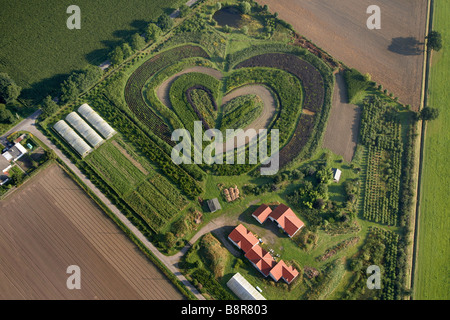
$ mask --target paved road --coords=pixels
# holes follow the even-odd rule
[[[80,178],[87,187],[92,190],[95,194],[120,220],[166,267],[200,300],[206,300],[196,289],[181,273],[177,266],[182,255],[177,255],[173,257],[168,257],[159,252],[155,246],[150,242],[146,238],[109,200],[67,157],[40,131],[36,128],[36,118],[41,114],[40,110],[21,122],[6,133],[0,137],[0,141],[4,141],[10,134],[16,131],[28,131],[43,142],[46,145],[55,152],[58,157],[73,171],[76,176]]]

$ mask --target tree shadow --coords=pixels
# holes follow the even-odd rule
[[[131,27],[138,30],[143,29],[149,24],[149,21],[143,20],[135,20],[130,23],[130,25]],[[135,30],[134,34],[136,32]]]
[[[69,75],[67,74],[57,74],[53,76],[34,83],[28,88],[24,88],[21,92],[20,98],[33,101],[35,103],[39,103],[45,96],[50,95],[53,97],[60,95],[60,86],[63,81],[66,80]]]
[[[388,48],[390,51],[398,54],[405,55],[418,55],[422,54],[423,50],[423,47],[424,43],[419,42],[416,38],[412,37],[396,37],[398,38],[393,38],[391,43]]]

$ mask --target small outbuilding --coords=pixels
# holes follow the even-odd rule
[[[332,169],[333,175],[333,181],[336,183],[338,183],[340,180],[342,172],[340,169],[334,168]]]
[[[211,212],[215,212],[221,209],[220,203],[219,202],[217,198],[213,198],[215,199],[208,200],[207,203],[208,206]]]

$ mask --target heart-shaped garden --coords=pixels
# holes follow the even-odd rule
[[[192,133],[195,121],[202,121],[204,130],[215,128],[223,131],[227,129],[279,129],[280,137],[280,165],[283,166],[304,154],[311,154],[319,145],[328,115],[333,83],[331,72],[318,58],[294,47],[284,46],[284,53],[280,53],[280,46],[272,52],[271,48],[264,47],[239,52],[228,57],[228,69],[225,73],[219,70],[218,65],[209,60],[208,54],[200,47],[189,45],[166,51],[155,56],[140,66],[129,79],[125,91],[125,98],[130,109],[147,128],[161,140],[172,146],[171,133],[176,129],[185,128]]]

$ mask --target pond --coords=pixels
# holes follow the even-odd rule
[[[213,16],[213,19],[216,20],[219,25],[223,27],[224,26],[228,25],[229,27],[238,28],[242,19],[241,13],[240,11],[237,7],[233,6],[229,6],[217,11],[216,12]]]

